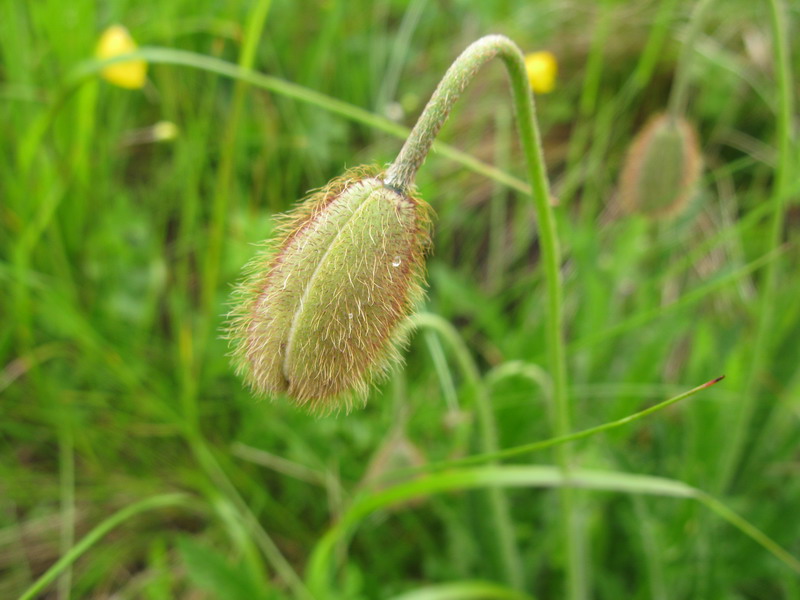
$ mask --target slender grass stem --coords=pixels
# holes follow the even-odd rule
[[[689,82],[689,68],[699,34],[704,23],[706,13],[714,0],[700,0],[695,6],[690,17],[682,47],[669,99],[668,110],[670,117],[674,120],[684,115],[686,111]]]
[[[506,191],[501,185],[494,185],[490,203],[490,219],[489,242],[487,262],[487,281],[488,289],[495,292],[502,288],[506,261],[506,249],[508,245],[508,203],[506,199]],[[496,165],[505,166],[509,164],[513,131],[511,115],[506,106],[496,108],[495,125],[496,130],[494,160]]]
[[[780,261],[776,260],[767,264],[759,295],[758,318],[749,369],[731,434],[723,457],[716,489],[719,493],[726,491],[732,483],[741,464],[745,446],[748,442],[751,421],[755,411],[756,399],[760,390],[759,379],[768,361],[775,320],[775,309]],[[780,247],[794,162],[792,131],[792,116],[794,107],[793,86],[788,47],[785,12],[781,0],[769,0],[775,69],[777,78],[779,104],[776,128],[778,139],[778,160],[772,193],[773,209],[769,226],[769,251],[775,251]]]
[[[459,459],[428,464],[421,467],[400,470],[392,473],[392,477],[404,477],[417,472],[437,471],[450,468],[475,465],[513,457],[534,452],[585,439],[632,423],[688,398],[722,380],[725,376],[721,376],[676,396],[663,401],[645,409],[622,418],[593,427],[553,438],[500,450],[496,452],[474,455]]]
[[[74,436],[71,410],[66,406],[60,407],[61,414],[58,426],[59,466],[60,505],[61,514],[60,555],[65,555],[74,544],[75,532],[75,471]],[[72,578],[72,572],[71,565],[67,565],[58,581],[58,600],[69,600],[71,594]]]
[[[554,215],[549,200],[549,191],[532,91],[527,78],[524,60],[519,48],[507,37],[494,35],[482,38],[469,46],[456,60],[448,70],[422,113],[394,163],[387,169],[385,184],[401,191],[413,185],[416,175],[453,106],[480,68],[494,57],[500,58],[508,71],[521,141],[526,161],[532,192],[532,199],[537,216],[543,265],[547,284],[547,347],[554,386],[553,395],[555,411],[554,428],[557,435],[565,435],[569,432],[571,420],[567,386],[566,356],[563,335],[563,305],[560,266],[561,256]],[[581,575],[580,538],[573,506],[573,490],[564,487],[561,492],[564,543],[567,551],[567,597],[574,600],[586,596],[585,582]],[[571,448],[563,445],[557,448],[557,459],[565,474],[570,470]]]
[[[20,600],[30,600],[39,596],[42,591],[64,572],[81,556],[111,531],[126,521],[140,513],[157,509],[188,505],[189,499],[188,495],[178,493],[155,496],[130,505],[120,510],[102,522],[93,529],[66,553],[41,576],[20,596]]]
[[[647,573],[649,596],[652,600],[668,600],[669,594],[663,571],[663,561],[660,551],[654,520],[642,496],[633,496],[631,500],[635,519],[635,528],[639,530],[641,548]]]
[[[224,132],[220,159],[211,206],[211,217],[209,225],[208,245],[204,258],[201,297],[203,319],[199,332],[194,332],[187,326],[180,330],[180,361],[182,368],[182,400],[184,417],[191,427],[199,427],[198,419],[196,361],[203,359],[194,352],[194,334],[201,340],[206,340],[215,313],[214,304],[218,283],[228,216],[234,194],[231,189],[237,137],[248,82],[242,79],[236,79],[231,110]],[[257,48],[271,4],[271,0],[258,0],[250,12],[238,61],[238,68],[249,71],[253,67]]]
[[[197,462],[224,496],[228,498],[232,505],[236,508],[243,525],[247,528],[249,535],[254,539],[272,567],[292,591],[296,598],[304,600],[314,600],[292,566],[266,531],[229,478],[207,445],[204,439],[195,432],[190,431],[187,435],[188,442]]]
[[[341,540],[346,540],[366,517],[377,510],[414,499],[455,490],[486,487],[511,487],[534,488],[571,487],[593,490],[667,497],[697,501],[762,547],[794,572],[800,573],[800,561],[766,534],[715,497],[680,481],[657,477],[616,472],[576,469],[566,475],[559,467],[544,465],[493,465],[482,467],[465,468],[436,473],[395,485],[357,499],[343,516],[316,544],[307,567],[307,578],[311,591],[321,595],[328,588],[330,556]]]
[[[602,78],[607,37],[611,29],[611,20],[612,12],[611,3],[601,3],[600,14],[596,20],[590,49],[586,64],[578,110],[578,119],[570,138],[567,154],[567,162],[565,170],[569,179],[559,192],[559,200],[564,203],[570,203],[579,183],[585,176],[586,166],[584,162],[593,129],[598,108],[598,100]],[[586,207],[582,202],[581,209],[586,220],[592,216],[594,206]]]
[[[533,600],[532,597],[515,590],[499,586],[495,583],[476,580],[469,580],[458,582],[426,586],[391,598],[390,600]]]
[[[633,71],[612,102],[605,107],[602,102],[598,104],[598,113],[590,132],[588,126],[584,129],[591,134],[591,144],[581,138],[585,135],[581,126],[574,134],[575,144],[570,144],[570,156],[574,147],[586,147],[588,151],[588,160],[584,157],[585,163],[582,169],[567,168],[559,193],[560,200],[567,205],[584,183],[598,177],[602,177],[605,171],[610,148],[613,142],[615,135],[619,135],[618,123],[631,113],[631,104],[653,78],[657,67],[664,53],[665,45],[679,0],[662,0],[658,5],[658,9],[644,47]],[[598,198],[595,186],[585,186],[582,192],[581,203],[590,206],[596,206]],[[595,75],[592,50],[587,67],[587,87]],[[583,225],[592,217],[592,210],[584,210]],[[592,95],[586,95],[587,105],[592,99]],[[583,110],[584,95],[581,97],[581,113]]]
[[[786,550],[766,534],[718,499],[697,489],[696,498],[713,512],[753,540],[794,571],[800,575],[800,560]]]
[[[435,314],[421,313],[413,316],[410,321],[414,326],[427,329],[437,333],[447,341],[455,355],[465,379],[475,394],[477,412],[480,425],[480,437],[482,449],[485,453],[497,453],[499,447],[496,424],[486,384],[481,378],[479,370],[462,339],[451,323]],[[489,503],[497,533],[497,541],[504,571],[504,575],[508,583],[517,589],[523,587],[523,578],[520,555],[514,539],[513,528],[508,501],[504,491],[496,488],[489,488],[488,493]]]
[[[644,48],[632,74],[625,84],[619,95],[618,112],[628,111],[631,102],[639,92],[643,90],[653,78],[657,66],[664,52],[664,47],[670,31],[675,12],[680,0],[665,0],[658,3],[657,13],[655,17]]]
[[[227,123],[212,204],[212,216],[209,235],[209,247],[207,252],[203,282],[203,298],[204,306],[207,310],[213,305],[214,295],[217,288],[223,241],[232,195],[231,187],[237,135],[248,83],[244,80],[238,78],[235,85],[230,116]],[[258,40],[262,38],[264,26],[271,4],[271,0],[258,0],[250,13],[237,66],[244,70],[251,70],[254,63]]]
[[[774,262],[788,249],[788,245],[777,248],[734,270],[692,290],[668,304],[642,311],[603,330],[570,343],[568,349],[570,353],[608,340],[639,328],[650,322],[664,317],[669,313],[686,308],[708,297],[713,293],[725,287]]]
[[[409,135],[409,129],[390,120],[353,105],[297,84],[272,76],[263,74],[214,57],[177,49],[157,47],[142,47],[133,53],[105,60],[91,60],[77,65],[67,78],[60,92],[47,110],[29,126],[17,150],[17,161],[22,173],[29,176],[33,160],[43,140],[66,101],[79,87],[109,65],[132,60],[145,60],[153,64],[166,64],[194,68],[221,76],[246,82],[256,87],[308,104],[403,140]],[[451,146],[436,141],[432,148],[440,155],[455,161],[476,173],[481,174],[524,194],[531,194],[531,189],[524,181]]]
[[[572,136],[568,151],[568,163],[558,194],[562,203],[567,206],[582,186],[593,178],[601,177],[606,167],[610,147],[619,131],[618,123],[631,111],[631,103],[652,79],[659,62],[664,52],[664,48],[678,0],[664,0],[658,4],[658,10],[647,38],[647,42],[639,56],[636,66],[612,102],[605,106],[598,99],[603,63],[603,46],[608,29],[605,21],[613,15],[607,5],[598,21],[586,69],[586,75],[579,105],[579,114],[581,118]],[[585,186],[581,197],[584,226],[593,216],[598,199],[595,186]],[[584,119],[590,117],[593,110],[597,112],[590,127]],[[580,165],[574,161],[581,159],[581,168],[575,168]],[[588,191],[590,198],[585,197]]]

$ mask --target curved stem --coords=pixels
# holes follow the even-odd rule
[[[521,141],[526,161],[539,228],[541,257],[546,276],[548,307],[546,331],[549,365],[553,381],[553,396],[555,412],[554,429],[556,437],[570,433],[571,421],[568,397],[565,350],[563,335],[563,306],[560,267],[561,259],[554,214],[549,203],[549,189],[541,147],[540,135],[535,115],[533,95],[528,81],[523,57],[518,47],[505,36],[491,35],[480,39],[468,47],[449,68],[427,105],[394,163],[387,169],[385,185],[402,191],[413,185],[416,174],[455,103],[481,66],[493,58],[500,58],[508,71]],[[578,526],[573,508],[573,489],[563,488],[561,492],[561,504],[567,560],[568,598],[586,597],[580,563]],[[556,449],[559,466],[567,474],[571,461],[571,448],[565,444]]]
[[[521,361],[508,361],[493,368],[486,374],[485,379],[486,386],[490,389],[500,381],[515,377],[520,377],[528,380],[532,382],[540,389],[544,396],[545,403],[549,405],[552,399],[552,382],[550,376],[538,364]]]
[[[426,473],[448,469],[469,466],[473,466],[531,453],[588,438],[632,423],[679,402],[721,381],[725,376],[723,375],[701,385],[642,410],[619,419],[568,434],[539,441],[503,449],[496,452],[472,455],[462,458],[426,464],[420,467],[411,467],[398,470],[392,474],[397,477],[406,477],[423,472]],[[531,377],[531,381],[539,381]],[[487,386],[492,384],[487,380]],[[521,371],[520,375],[526,374]],[[515,363],[506,363],[511,365]]]
[[[486,487],[539,488],[570,487],[632,494],[691,499],[699,502],[762,547],[796,573],[800,573],[800,561],[763,532],[713,496],[677,480],[618,472],[576,469],[568,477],[558,468],[547,465],[495,466],[467,468],[429,474],[423,477],[393,485],[380,491],[357,498],[339,520],[316,544],[307,565],[307,577],[310,589],[318,596],[322,596],[330,587],[328,566],[331,562],[331,556],[338,542],[351,536],[366,517],[380,509],[416,498],[426,497],[445,492]]]
[[[392,121],[354,105],[331,97],[311,89],[279,78],[241,67],[235,64],[209,56],[178,49],[158,47],[143,47],[132,53],[104,60],[93,59],[79,64],[69,75],[47,111],[32,123],[16,151],[18,164],[22,173],[29,175],[33,160],[39,151],[44,139],[66,102],[77,89],[98,74],[104,68],[110,65],[133,60],[144,60],[149,63],[187,67],[242,82],[315,107],[401,139],[406,139],[410,133],[407,128]],[[524,194],[529,194],[530,190],[525,182],[460,150],[437,141],[433,146],[437,153],[454,161],[473,171]]]
[[[387,170],[385,181],[386,185],[404,191],[413,184],[417,172],[428,154],[435,139],[450,113],[453,106],[477,72],[484,64],[504,52],[508,53],[519,52],[513,42],[502,36],[483,37],[469,46],[456,60],[446,72],[404,144],[397,158]]]
[[[432,313],[418,313],[409,320],[414,327],[427,329],[438,334],[447,341],[457,360],[464,377],[474,391],[478,417],[480,424],[480,439],[483,452],[491,454],[499,452],[499,446],[495,419],[486,384],[480,377],[480,373],[464,342],[453,325],[445,319]],[[509,584],[518,589],[522,588],[524,578],[518,549],[515,541],[509,503],[505,491],[499,488],[489,488],[488,499],[497,535],[497,543],[505,578]]]

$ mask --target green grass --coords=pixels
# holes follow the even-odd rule
[[[567,560],[593,598],[798,598],[800,370],[796,196],[799,153],[790,120],[800,45],[791,35],[776,45],[769,3],[711,1],[691,52],[682,45],[694,3],[687,0],[630,3],[325,1],[108,3],[11,0],[0,5],[0,484],[0,597],[97,598],[490,598],[564,598]],[[425,315],[407,350],[405,367],[372,394],[366,410],[314,419],[282,400],[253,399],[232,372],[220,332],[234,281],[272,227],[272,216],[352,165],[390,162],[445,69],[466,45],[485,33],[505,33],[527,51],[549,48],[560,59],[559,87],[537,101],[562,246],[568,373],[573,433],[569,439],[575,516],[581,532],[578,558],[564,553],[557,489],[566,484],[554,450],[552,386],[545,340],[545,277],[504,75],[498,64],[484,69],[464,95],[417,180],[421,193],[438,212]],[[656,224],[609,211],[627,144],[650,115],[666,109],[676,71],[681,74],[687,117],[698,127],[705,163],[703,183],[685,216]],[[90,58],[100,31],[116,21],[127,26],[150,62],[148,87],[130,92],[101,81]],[[485,490],[503,489],[521,574],[509,576]],[[126,145],[130,132],[164,120],[176,123],[180,134],[172,141]],[[641,418],[627,418],[723,374],[723,382]],[[385,455],[399,435],[425,460],[422,468]],[[800,20],[797,7],[789,1],[774,22],[790,34]],[[469,459],[492,449],[478,435],[493,420],[500,455]]]

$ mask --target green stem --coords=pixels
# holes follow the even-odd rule
[[[139,513],[156,509],[186,505],[189,498],[186,494],[167,494],[154,497],[135,503],[124,508],[102,522],[92,530],[65,554],[40,577],[20,596],[20,600],[29,600],[35,598],[62,573],[90,548],[116,527]]]
[[[475,393],[477,413],[480,424],[480,438],[483,453],[497,453],[499,446],[494,415],[490,401],[487,386],[481,378],[477,367],[461,337],[451,323],[440,316],[430,313],[418,313],[411,318],[411,322],[414,326],[434,331],[447,341],[456,357],[463,375]],[[506,581],[517,590],[523,587],[523,576],[520,556],[514,537],[514,530],[508,500],[504,490],[497,488],[489,488],[488,493],[489,504],[497,535],[497,542]]]
[[[190,447],[199,465],[218,489],[231,503],[238,511],[242,523],[258,545],[270,564],[278,575],[291,590],[295,598],[302,600],[314,600],[292,566],[269,535],[238,491],[201,436],[195,431],[188,430],[186,437]]]
[[[193,68],[225,77],[246,82],[256,87],[308,104],[401,139],[406,139],[409,133],[407,128],[361,108],[288,81],[240,67],[232,63],[201,54],[169,48],[153,47],[143,47],[134,52],[102,61],[94,59],[81,63],[70,73],[49,109],[32,123],[16,151],[18,165],[22,175],[29,176],[33,160],[39,151],[44,139],[67,100],[75,91],[109,65],[132,60],[144,60],[152,64],[163,64]],[[451,159],[476,173],[481,174],[526,195],[531,193],[529,186],[523,181],[462,151],[437,141],[432,148],[441,156]]]
[[[237,79],[229,118],[226,124],[212,202],[208,236],[208,247],[204,258],[201,297],[201,313],[208,318],[201,322],[200,330],[195,337],[205,344],[212,322],[218,311],[214,307],[220,273],[228,216],[231,211],[232,201],[236,196],[232,186],[237,136],[248,82],[242,79]],[[182,400],[185,420],[191,427],[199,428],[199,413],[197,393],[197,371],[202,357],[195,356],[192,330],[187,328],[181,333],[188,339],[181,356],[182,374]],[[250,12],[238,61],[238,68],[250,71],[254,63],[258,42],[262,37],[264,26],[271,4],[271,0],[258,0]]]
[[[673,120],[685,114],[687,103],[689,78],[688,71],[691,60],[702,25],[705,21],[706,12],[714,0],[701,0],[695,7],[690,18],[675,74],[673,86],[670,93],[668,109],[669,115]]]
[[[430,463],[423,466],[398,470],[391,474],[395,477],[406,477],[421,472],[439,471],[456,467],[471,466],[509,458],[538,451],[587,438],[630,424],[690,397],[722,380],[724,375],[685,392],[625,417],[590,428],[552,438],[513,447],[489,453],[473,455],[464,458],[434,463]],[[538,378],[529,377],[541,385],[545,382]]]
[[[58,407],[61,413],[58,425],[59,469],[60,504],[61,513],[60,552],[63,557],[73,545],[75,534],[75,471],[74,436],[71,410],[68,405],[62,405]],[[67,566],[64,570],[58,584],[58,600],[69,600],[71,594],[72,576],[71,566]]]
[[[309,586],[316,595],[321,596],[330,588],[328,566],[331,562],[331,556],[340,541],[348,539],[369,514],[388,506],[397,505],[412,499],[427,497],[445,492],[486,487],[544,488],[559,487],[573,487],[631,494],[649,495],[696,500],[766,550],[796,573],[800,573],[800,561],[754,525],[711,495],[680,481],[651,476],[605,471],[575,469],[567,476],[560,468],[549,466],[495,466],[460,469],[429,474],[423,477],[391,486],[380,491],[357,498],[334,526],[317,543],[307,564],[307,576]]]
[[[506,248],[508,244],[508,212],[507,192],[502,186],[494,184],[490,202],[490,219],[489,242],[487,262],[487,278],[488,290],[493,293],[503,288],[504,267],[506,263]],[[505,167],[509,164],[512,145],[512,137],[513,133],[511,113],[504,106],[497,108],[495,116],[495,147],[494,158],[495,164]]]
[[[539,226],[540,244],[547,285],[548,311],[546,320],[547,346],[554,386],[553,393],[555,412],[555,435],[566,435],[570,430],[571,417],[568,397],[565,346],[563,336],[563,307],[560,265],[561,259],[554,214],[549,202],[549,191],[532,91],[529,84],[523,57],[518,47],[505,36],[492,35],[484,37],[470,45],[449,68],[427,105],[393,164],[388,168],[385,180],[386,185],[401,190],[412,186],[417,173],[454,104],[480,68],[492,58],[500,58],[508,71],[521,141],[527,165],[533,200]],[[564,487],[561,491],[561,502],[564,543],[567,551],[567,597],[573,599],[586,597],[585,584],[580,572],[580,538],[573,503],[573,490]],[[557,448],[558,463],[566,475],[570,468],[571,448],[565,444]]]
[[[773,331],[779,267],[778,260],[767,263],[760,292],[755,340],[753,344],[749,371],[727,450],[723,456],[717,491],[724,492],[731,484],[742,459],[759,391],[759,378],[767,363]],[[786,32],[786,20],[780,0],[769,0],[775,65],[779,96],[779,106],[776,126],[778,138],[778,159],[772,196],[773,211],[769,231],[769,250],[774,251],[780,246],[792,174],[792,122],[793,106],[792,81]]]
[[[532,600],[531,596],[524,594],[519,591],[503,587],[491,582],[476,580],[466,580],[457,582],[431,585],[415,589],[397,596],[393,596],[390,600]]]
[[[507,361],[490,370],[485,376],[486,386],[491,389],[501,381],[508,378],[519,377],[527,379],[535,384],[541,390],[544,395],[545,402],[549,405],[552,400],[552,382],[550,376],[539,365],[522,361]]]
[[[579,102],[577,122],[570,136],[565,173],[565,180],[559,191],[559,200],[566,205],[571,203],[573,196],[587,176],[585,157],[594,144],[590,144],[598,115],[598,98],[600,93],[604,61],[604,56],[614,12],[611,4],[605,1],[600,9],[600,14],[596,19]],[[595,207],[581,201],[581,211],[586,219],[595,218]]]
[[[657,11],[644,48],[640,55],[633,72],[624,85],[619,95],[618,114],[626,112],[630,108],[630,104],[638,93],[645,89],[652,80],[663,52],[667,37],[670,32],[673,15],[680,0],[664,0],[659,3]]]
[[[800,574],[800,561],[762,531],[716,498],[700,490],[696,490],[695,497],[703,504],[718,516],[749,537],[797,573]]]
[[[212,205],[212,217],[210,225],[209,246],[206,260],[203,284],[203,304],[207,314],[211,314],[220,268],[224,237],[226,228],[227,216],[230,211],[230,199],[236,195],[232,193],[231,185],[237,134],[245,96],[248,85],[245,80],[240,79],[236,82],[230,117],[227,124]],[[254,62],[258,42],[262,37],[265,22],[272,0],[258,0],[250,14],[237,66],[244,70],[251,70]]]

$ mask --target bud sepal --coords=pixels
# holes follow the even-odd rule
[[[431,207],[408,191],[403,193],[384,185],[382,174],[375,166],[354,168],[313,194],[280,219],[276,237],[247,268],[249,275],[236,291],[237,305],[231,314],[229,332],[238,369],[256,392],[272,396],[283,394],[312,412],[327,413],[364,403],[371,384],[381,379],[400,358],[398,349],[404,341],[399,325],[422,297],[426,255],[430,251]]]

